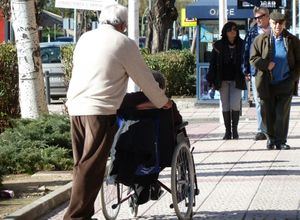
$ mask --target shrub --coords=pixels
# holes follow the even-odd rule
[[[7,127],[9,126],[9,118],[16,118],[20,116],[20,111],[18,97],[19,99],[18,92],[19,92],[18,85],[18,73],[17,52],[15,46],[12,44],[0,44],[0,134]]]
[[[17,119],[12,122],[12,127],[5,130],[0,136],[0,168],[1,166],[0,174],[23,173],[33,173],[40,170],[68,170],[72,168],[73,163],[71,150],[70,129],[69,121],[67,116],[57,115],[45,115],[36,120],[24,119]]]
[[[75,45],[65,45],[67,46],[63,46],[61,50],[62,60],[62,61],[64,65],[65,75],[66,85],[68,85],[71,77],[72,70],[73,64],[72,66],[73,55],[73,51],[75,47]]]
[[[144,57],[147,64],[151,69],[155,70],[159,70],[165,75],[167,82],[167,91],[166,91],[169,96],[182,96],[186,95],[189,96],[194,96],[196,92],[195,83],[196,85],[195,64],[195,59],[194,55],[187,50],[171,50],[166,52],[162,52],[155,54],[150,54],[146,49],[142,49],[141,52]],[[71,76],[72,66],[72,58],[74,46],[68,45],[62,48],[62,55],[63,61],[65,68],[65,77],[68,82]]]
[[[150,54],[144,53],[144,57],[148,66],[152,69],[161,71],[165,75],[167,82],[167,88],[166,93],[170,96],[183,96],[185,95],[190,96],[194,96],[196,91],[195,84],[196,79],[195,70],[195,59],[194,55],[187,50],[181,50],[183,51],[175,50],[169,50],[171,51],[162,52],[154,54]]]
[[[71,149],[70,134],[70,129],[69,118],[64,115],[44,115],[37,120],[25,119],[12,120],[13,129],[7,129],[2,135],[2,140],[8,139],[11,140],[15,137],[21,140],[43,141],[46,145],[53,146],[57,146],[61,148]]]
[[[0,165],[0,187],[1,189],[3,179],[4,171],[4,170]],[[1,160],[1,159],[0,158],[0,160]]]

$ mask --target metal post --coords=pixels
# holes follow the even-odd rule
[[[134,40],[135,40],[136,44],[139,45],[139,0],[128,0],[128,37]],[[127,90],[129,92],[134,92],[139,90],[139,89],[135,83],[130,79],[129,80]]]
[[[219,0],[219,33],[221,36],[221,32],[224,25],[227,21],[227,0]]]
[[[293,35],[296,35],[296,0],[293,0],[292,3],[292,31]]]
[[[221,35],[222,29],[224,25],[227,21],[227,0],[219,0],[219,37],[221,37]],[[221,123],[225,122],[223,121],[221,100],[220,98],[219,105],[219,122]]]
[[[73,38],[75,44],[77,41],[77,9],[74,9],[74,37]]]
[[[195,42],[196,44],[196,93],[197,101],[199,101],[201,97],[200,88],[201,90],[201,83],[200,85],[201,79],[201,75],[199,74],[200,68],[200,63],[199,65],[200,59],[199,55],[200,45],[200,24],[197,24],[196,29],[193,36],[193,43],[191,49],[191,51],[194,47]]]
[[[128,37],[136,41],[136,42],[138,46],[139,40],[139,1],[137,0],[129,0],[128,3]]]
[[[50,78],[49,71],[45,71],[45,80],[46,94],[46,98],[47,104],[51,104],[50,89]]]
[[[300,14],[299,16],[300,12],[300,0],[298,0],[298,20],[299,18],[298,23],[298,37],[300,40]]]
[[[54,40],[56,40],[56,24],[53,25],[54,29]]]

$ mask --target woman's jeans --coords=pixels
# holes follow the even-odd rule
[[[253,76],[251,76],[252,91],[255,104],[257,120],[258,130],[258,132],[261,132],[266,133],[266,129],[264,124],[263,123],[261,113],[261,108],[260,101],[258,96],[256,87],[255,82],[255,77]]]
[[[241,90],[236,88],[235,81],[222,81],[221,87],[219,91],[220,93],[221,102],[222,106],[222,110],[223,112],[232,111],[240,111],[241,105]]]

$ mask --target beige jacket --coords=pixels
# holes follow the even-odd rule
[[[67,95],[67,105],[70,116],[83,115],[108,115],[115,114],[122,101],[127,89],[128,77],[130,76],[137,85],[139,86],[154,105],[160,108],[167,103],[168,99],[160,88],[154,79],[151,72],[147,67],[143,59],[135,42],[123,34],[115,30],[113,26],[109,25],[101,25],[98,29],[87,32],[81,36],[74,51],[73,60],[73,67],[72,74]]]

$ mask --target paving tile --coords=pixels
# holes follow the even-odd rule
[[[177,104],[184,119],[189,121],[187,131],[191,144],[194,149],[193,153],[200,195],[196,197],[196,202],[193,219],[212,219],[221,220],[226,219],[248,220],[267,219],[274,220],[289,219],[293,220],[300,219],[300,104],[300,97],[294,97],[291,112],[288,141],[292,148],[288,150],[266,150],[266,141],[254,141],[253,138],[256,132],[257,125],[255,119],[256,115],[255,108],[243,107],[243,112],[238,128],[240,140],[222,140],[224,133],[224,125],[219,123],[220,112],[218,107],[195,106],[180,99]],[[169,208],[171,201],[171,194],[165,192],[158,201],[151,201],[139,207],[138,219],[177,219],[174,210]],[[51,220],[62,219],[67,203],[42,218]],[[121,208],[118,219],[137,219],[132,217],[126,201]],[[160,175],[160,180],[167,185],[170,186],[170,168],[166,168]],[[97,199],[95,219],[104,219],[99,201]]]

